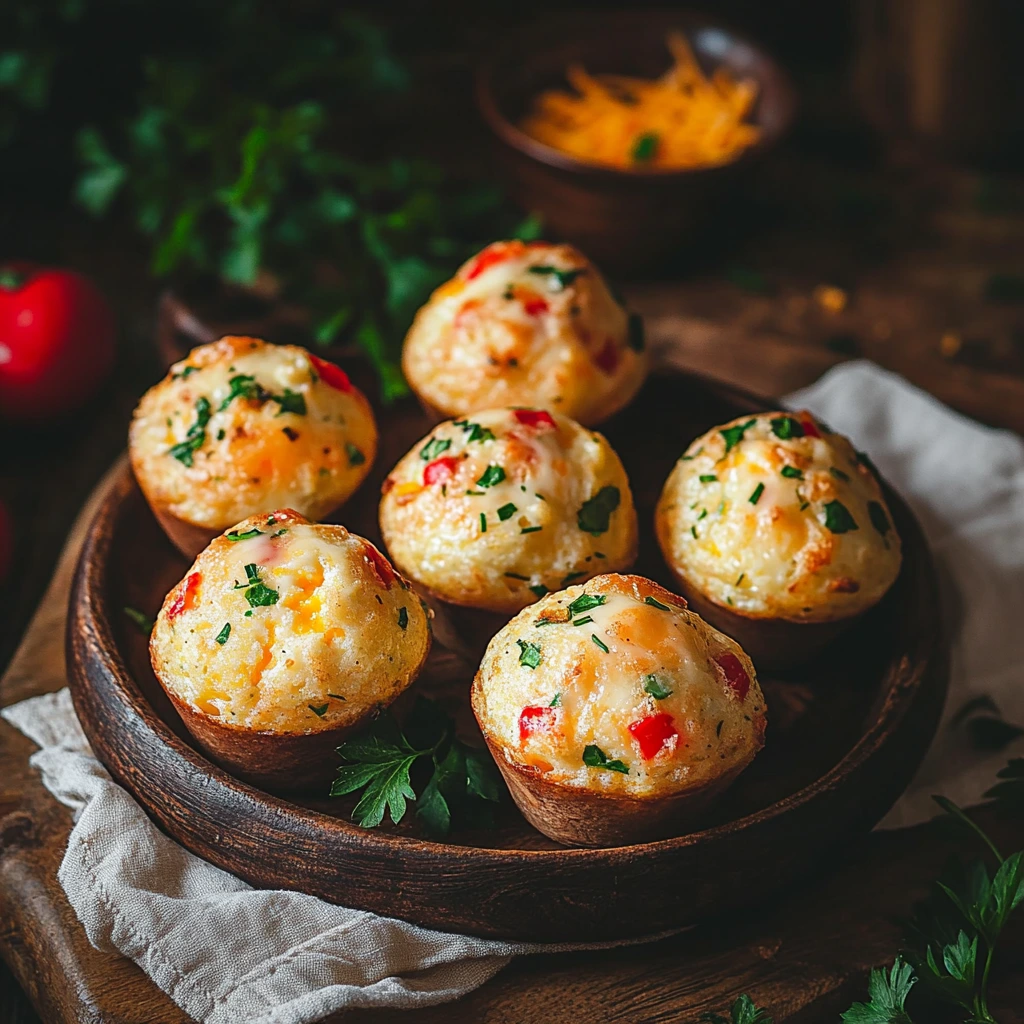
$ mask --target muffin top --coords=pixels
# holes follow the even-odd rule
[[[541,410],[516,408],[481,411],[466,419],[442,423],[413,447],[384,480],[380,514],[382,533],[391,558],[408,576],[451,603],[512,612],[573,581],[631,565],[637,544],[636,516],[624,467],[604,437],[563,416]]]
[[[191,707],[230,726],[282,733],[311,733],[352,724],[390,702],[416,677],[430,647],[428,614],[415,594],[371,543],[336,525],[314,524],[290,509],[249,517],[214,540],[165,599],[151,636],[150,651],[155,674],[167,691]]]
[[[404,374],[421,398],[445,415],[458,416],[503,405],[528,404],[563,413],[589,426],[598,423],[628,403],[644,379],[647,367],[641,320],[631,316],[611,294],[599,271],[574,247],[540,242],[503,241],[492,244],[462,266],[454,278],[437,289],[418,314],[406,340],[403,355]]]
[[[321,517],[345,501],[365,478],[376,454],[377,430],[369,403],[340,368],[296,346],[272,345],[255,338],[230,337],[196,348],[141,398],[130,429],[130,455],[135,476],[151,504],[186,522],[209,529],[222,529],[249,515],[277,507],[293,507],[315,519]]]
[[[666,560],[683,582],[719,604],[748,616],[810,622],[843,619],[875,604],[898,577],[902,546],[877,478],[866,457],[808,413],[773,412],[740,417],[693,440],[667,480],[656,511],[657,532]]]
[[[644,797],[667,795],[707,785],[739,772],[762,746],[766,720],[764,700],[751,662],[739,645],[687,610],[684,600],[643,577],[609,574],[549,596],[515,616],[490,642],[473,686],[473,708],[484,735],[509,761],[544,774],[547,779],[564,785]]]

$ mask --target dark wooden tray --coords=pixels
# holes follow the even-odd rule
[[[126,604],[152,612],[188,566],[160,532],[126,468],[108,494],[88,532],[71,594],[67,628],[67,656],[72,694],[85,731],[102,761],[165,830],[190,849],[257,886],[299,889],[333,901],[449,930],[539,941],[619,939],[681,927],[703,915],[750,903],[799,878],[832,848],[874,825],[909,782],[937,726],[948,676],[932,564],[920,529],[902,500],[889,493],[890,506],[904,542],[904,565],[899,580],[882,604],[814,663],[783,678],[764,678],[770,720],[766,748],[697,832],[657,843],[602,850],[563,849],[529,828],[509,801],[502,805],[494,831],[454,833],[446,843],[423,841],[412,826],[366,831],[346,820],[352,802],[317,798],[288,803],[237,781],[198,754],[150,671],[145,642],[121,612]],[[633,405],[604,427],[629,471],[642,527],[637,571],[671,585],[650,526],[654,504],[671,466],[690,439],[715,423],[768,404],[677,372],[654,375]],[[397,459],[429,426],[411,402],[384,415],[381,453],[369,481],[343,511],[344,524],[379,543],[376,515],[378,484]],[[449,704],[471,742],[475,726],[466,708],[475,655],[489,637],[463,632],[449,650],[437,645],[418,688]]]

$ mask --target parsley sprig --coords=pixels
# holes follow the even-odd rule
[[[698,1020],[709,1024],[773,1024],[773,1018],[768,1015],[766,1011],[756,1006],[748,994],[744,994],[737,998],[730,1009],[728,1017],[713,1013],[704,1013]]]
[[[348,740],[336,750],[344,761],[331,788],[331,796],[341,796],[363,790],[351,816],[359,825],[369,828],[379,826],[387,813],[396,825],[404,818],[410,801],[417,802],[416,817],[425,830],[434,837],[448,835],[454,818],[486,819],[489,806],[498,802],[500,790],[495,766],[485,751],[469,746],[456,738],[453,720],[435,703],[419,696],[403,731],[389,711],[378,717],[366,733]]]

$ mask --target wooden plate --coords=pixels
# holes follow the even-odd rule
[[[781,678],[762,679],[769,707],[768,745],[697,832],[657,843],[601,850],[562,849],[530,828],[507,800],[492,831],[456,832],[445,843],[423,841],[412,824],[366,831],[347,820],[353,802],[323,798],[286,802],[237,781],[197,752],[150,670],[145,641],[122,612],[126,604],[154,614],[164,595],[188,567],[162,534],[126,468],[105,499],[86,539],[70,600],[67,649],[72,695],[85,731],[102,761],[165,830],[184,846],[257,886],[302,890],[336,902],[442,929],[535,941],[623,939],[683,926],[702,915],[748,904],[804,874],[830,850],[876,823],[908,783],[937,727],[947,679],[933,568],[921,531],[904,503],[891,492],[887,498],[904,543],[904,569],[886,600],[810,666]],[[653,505],[674,461],[696,434],[744,412],[769,408],[765,402],[668,371],[652,377],[636,401],[603,428],[629,471],[642,527],[637,571],[672,587],[654,540]],[[451,650],[438,645],[417,688],[451,707],[470,742],[480,742],[467,703],[476,656],[490,637],[469,617],[452,616]],[[376,513],[379,483],[393,464],[429,426],[412,404],[387,412],[380,456],[369,481],[343,511],[345,525],[380,544]]]

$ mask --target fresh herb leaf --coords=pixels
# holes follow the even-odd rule
[[[751,504],[757,504],[765,489],[763,482],[759,482],[748,499]]]
[[[495,440],[495,434],[488,428],[484,428],[479,424],[465,420],[460,421],[454,421],[454,425],[460,427],[467,434],[466,443],[477,442],[482,442]]]
[[[492,464],[487,467],[482,475],[476,482],[477,486],[487,488],[498,485],[505,480],[506,476],[504,469],[500,466]]]
[[[498,508],[497,513],[500,521],[505,521],[512,517],[517,512],[517,506],[512,503],[508,503]]]
[[[671,609],[666,605],[657,600],[651,596],[645,596],[644,603],[665,611],[671,611]]]
[[[129,618],[142,634],[148,637],[152,632],[154,625],[154,620],[137,609],[130,606],[124,606],[123,611],[125,615]]]
[[[564,587],[568,585],[572,581],[588,574],[583,570],[579,570],[568,573],[562,580],[560,584]]]
[[[600,768],[625,774],[629,774],[629,768],[623,761],[616,759],[610,761],[598,745],[590,744],[585,746],[582,758],[584,764],[589,767]]]
[[[432,438],[419,450],[420,458],[427,461],[435,459],[449,449],[452,443],[450,439]]]
[[[620,492],[618,488],[607,484],[599,490],[597,494],[585,501],[577,513],[577,520],[579,529],[594,536],[599,536],[608,530],[612,513],[620,506]]]
[[[270,399],[279,405],[279,411],[278,415],[289,413],[299,415],[307,415],[307,408],[304,396],[287,388],[286,387],[281,396],[270,395]]]
[[[236,375],[229,380],[229,393],[222,401],[218,408],[218,412],[226,410],[235,398],[239,397],[249,400],[267,401],[271,395],[258,383],[253,375]]]
[[[884,538],[890,528],[890,523],[885,510],[881,504],[871,500],[868,505],[869,518],[873,526],[880,535]]]
[[[538,598],[544,596],[549,592],[547,587],[541,584],[531,585],[528,589],[535,594]]]
[[[719,431],[725,441],[726,446],[725,451],[727,453],[743,440],[745,432],[756,424],[756,419],[752,418],[744,423],[723,429]]]
[[[781,475],[786,478],[804,480],[804,474],[802,470],[790,465],[784,465],[781,470]]]
[[[898,956],[887,974],[883,969],[872,969],[868,985],[870,1002],[854,1004],[841,1018],[844,1024],[914,1024],[905,1009],[905,1002],[916,981],[912,966]]]
[[[319,717],[323,717],[328,709],[329,705],[327,702],[322,705],[317,705],[309,704],[308,706],[311,711]]]
[[[848,474],[834,466],[829,466],[829,472],[834,478],[844,482],[849,482],[850,478]]]
[[[529,273],[548,277],[550,282],[549,287],[551,291],[561,291],[570,286],[575,280],[579,276],[587,273],[586,268],[576,268],[565,270],[549,265],[539,265],[527,268]]]
[[[529,582],[530,577],[510,572],[505,572],[503,575],[508,578],[517,579],[517,580]]]
[[[487,518],[485,513],[481,512],[479,515],[480,525],[480,529],[481,533],[487,533]]]
[[[246,589],[245,596],[251,607],[255,607],[268,606],[276,604],[279,598],[279,593],[262,583],[258,583]]]
[[[403,606],[399,609],[397,621],[399,628],[404,631],[407,629],[409,618],[407,608]]]
[[[701,483],[709,483],[718,481],[718,477],[713,474],[702,474],[698,477]]]
[[[519,664],[530,669],[536,669],[540,663],[541,657],[541,646],[537,644],[518,639],[517,644],[520,649]]]
[[[730,1014],[728,1018],[712,1013],[704,1013],[699,1020],[708,1024],[773,1024],[773,1020],[765,1010],[757,1008],[748,994],[743,994],[736,999],[730,1009]]]
[[[350,442],[346,442],[345,449],[349,466],[354,467],[364,464],[366,461],[366,456],[357,446]]]
[[[542,531],[543,527],[538,525],[538,526],[523,527],[520,531],[521,534],[528,534]]]
[[[262,531],[254,527],[244,532],[230,531],[226,534],[227,539],[232,542],[238,542],[262,535]]]
[[[215,638],[215,642],[221,645],[226,643],[231,633],[231,625],[228,621],[222,628]]]
[[[664,685],[655,674],[649,674],[644,677],[644,691],[653,697],[657,700],[662,700],[671,695],[673,691]]]
[[[631,152],[631,157],[634,163],[649,163],[654,157],[657,151],[660,140],[659,134],[655,132],[647,132],[638,136],[634,142]]]
[[[210,402],[206,397],[201,396],[195,403],[196,413],[196,419],[190,427],[184,440],[171,447],[167,453],[189,468],[193,466],[194,454],[206,441],[206,429],[212,414]]]
[[[840,534],[858,529],[858,525],[849,511],[841,502],[833,500],[824,504],[825,520],[824,524],[829,531],[836,534]]]
[[[582,594],[569,604],[568,609],[568,613],[571,618],[582,613],[605,604],[607,600],[605,595]]]
[[[586,615],[572,621],[573,627],[578,627],[593,622],[594,620],[592,616]]]
[[[550,701],[549,707],[557,708],[562,706],[561,697],[561,692],[555,694],[551,702]]]
[[[592,634],[591,639],[595,645],[596,645],[605,653],[609,653],[609,648],[596,634]]]
[[[782,440],[786,440],[803,437],[805,434],[804,426],[796,418],[789,416],[784,416],[773,418],[770,422],[771,429],[775,436]]]

